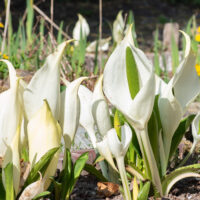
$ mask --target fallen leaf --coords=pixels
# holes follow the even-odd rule
[[[105,196],[106,197],[110,197],[110,196],[119,194],[119,185],[111,182],[98,182],[97,184],[98,190],[98,194],[101,195]]]

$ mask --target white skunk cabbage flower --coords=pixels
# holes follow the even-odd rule
[[[108,143],[109,148],[116,160],[123,186],[126,199],[128,200],[132,200],[128,184],[128,180],[127,177],[124,163],[124,159],[132,138],[132,132],[130,128],[126,123],[125,125],[121,127],[121,142],[119,139],[116,131],[114,128],[108,131],[107,135]]]
[[[132,137],[132,132],[130,127],[126,124],[125,125],[121,127],[121,142],[118,137],[115,129],[113,128],[109,130],[107,134],[108,142],[109,147],[112,154],[116,159],[122,157],[124,159],[125,156],[131,141]]]
[[[75,41],[75,45],[79,45],[78,44],[81,39],[83,39],[87,38],[88,34],[89,36],[90,30],[89,26],[85,18],[80,14],[78,14],[78,21],[77,21],[73,30],[73,39],[77,40]]]
[[[113,23],[113,38],[116,43],[119,44],[122,40],[124,36],[124,31],[125,23],[122,15],[122,11],[119,11],[115,20]]]
[[[113,160],[111,151],[110,150],[108,142],[108,138],[107,134],[112,127],[111,121],[110,118],[109,109],[104,95],[102,89],[102,85],[103,75],[101,75],[96,84],[94,89],[92,101],[92,107],[91,107],[94,120],[95,120],[95,124],[97,125],[97,128],[103,139],[99,142],[96,142],[96,145],[93,147],[96,147],[101,155],[102,156],[105,158],[114,170],[118,171],[115,165]]]
[[[29,121],[27,129],[28,134],[29,154],[29,159],[32,166],[41,159],[41,157],[51,149],[57,147],[59,147],[61,143],[61,130],[60,126],[53,116],[53,115],[47,101],[45,99],[43,105]],[[47,179],[45,183],[45,188],[49,187],[50,182],[49,177],[54,175],[56,170],[59,157],[59,152],[57,152],[51,162],[45,173],[44,178],[48,178]]]
[[[19,151],[20,137],[20,131],[21,125],[19,124],[17,128],[16,133],[14,137],[12,142],[7,146],[7,149],[4,158],[3,164],[3,168],[4,168],[8,165],[6,164],[12,163],[13,165],[13,183],[15,194],[17,195],[19,191],[20,181],[20,155]],[[5,183],[4,177],[3,180]]]
[[[80,115],[80,124],[87,132],[91,140],[93,147],[96,148],[96,140],[95,131],[96,133],[95,126],[95,122],[92,113],[92,104],[91,106],[93,94],[87,87],[81,85],[79,88],[78,94],[80,99],[80,108],[81,106]]]
[[[92,105],[92,113],[98,129],[99,133],[103,136],[105,136],[107,133],[112,127],[108,105],[106,101],[105,97],[103,93],[102,87],[103,75],[101,75],[95,86],[93,94]]]
[[[90,138],[93,146],[95,149],[96,145],[96,140],[95,131],[96,133],[95,127],[95,123],[92,114],[91,104],[92,102],[92,95],[93,93],[86,87],[82,85],[81,84],[78,91],[78,95],[80,102],[80,117],[79,122],[82,127],[86,130],[89,135]],[[65,105],[64,104],[65,100],[65,92],[64,90],[61,94],[61,105]],[[70,85],[70,81],[69,83],[66,79],[62,79],[62,80],[67,87]],[[63,121],[62,116],[60,120],[61,122]],[[61,115],[64,116],[64,114]],[[64,106],[60,106],[62,107]]]
[[[109,38],[101,39],[99,44],[98,45],[98,51],[108,51],[109,49],[109,42],[111,39],[111,37],[107,37]],[[97,44],[98,43],[96,39],[95,41],[92,42],[87,46],[86,51],[89,53],[94,53],[96,52]]]
[[[43,104],[43,99],[47,99],[53,115],[57,120],[58,118],[60,106],[60,69],[59,65],[66,46],[72,40],[69,40],[59,45],[56,51],[48,56],[43,66],[37,71],[33,77],[25,90],[24,95],[24,104],[26,115],[29,121],[32,117],[39,109]]]
[[[5,152],[7,147],[5,146],[11,144],[16,133],[17,128],[20,123],[20,122],[22,115],[21,97],[20,82],[19,78],[16,76],[16,72],[12,64],[7,60],[0,60],[7,64],[9,72],[10,86],[10,88],[0,94],[0,157],[4,157]]]
[[[144,66],[136,65],[137,69],[139,90],[133,99],[132,96],[133,96],[130,92],[127,77],[128,72],[126,68],[127,63],[126,60],[127,53],[134,55],[134,49],[131,31],[131,26],[129,30],[123,41],[119,44],[111,55],[107,62],[105,67],[104,72],[103,86],[104,92],[109,101],[128,118],[134,123],[134,128],[140,129],[144,129],[151,115],[153,107],[154,102],[155,84],[155,78],[153,68],[151,69],[150,73],[145,73],[146,70]]]
[[[96,143],[96,147],[101,156],[103,156],[114,170],[118,172],[118,169],[117,169],[113,159],[111,151],[109,147],[107,134],[106,137],[105,135],[102,141]]]
[[[147,128],[148,122],[152,113],[154,102],[156,87],[156,79],[154,73],[153,67],[142,64],[138,63],[138,58],[136,55],[137,53],[134,46],[132,36],[131,25],[123,41],[119,44],[111,55],[106,64],[104,71],[103,87],[105,95],[111,103],[113,105],[121,112],[123,113],[129,122],[134,128],[136,132],[137,136],[143,155],[147,154],[146,155],[145,163],[148,165],[151,170],[147,172],[152,178],[153,183],[156,185],[160,193],[162,194],[162,190],[160,177],[158,172],[156,163],[149,139]]]
[[[186,33],[182,32],[185,37],[186,41],[186,46],[185,55],[183,60],[180,64],[175,74],[168,84],[163,86],[162,91],[159,98],[158,104],[160,115],[163,131],[163,140],[166,156],[168,159],[171,144],[171,140],[175,131],[177,128],[183,115],[185,112],[187,107],[197,96],[200,92],[200,81],[194,67],[196,62],[196,56],[191,48],[191,42],[189,37]]]
[[[67,87],[63,94],[62,93],[61,108],[60,119],[61,125],[63,129],[63,134],[65,142],[66,147],[70,149],[72,143],[79,124],[80,114],[80,100],[78,94],[79,87],[82,81],[87,79],[87,77],[81,77],[77,79],[70,83],[67,83]]]
[[[44,190],[44,181],[43,181],[41,173],[39,171],[40,177],[41,178],[37,181],[32,183],[26,187],[22,193],[19,198],[19,200],[31,200],[39,194],[43,192]]]

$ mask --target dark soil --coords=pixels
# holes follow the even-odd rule
[[[71,196],[71,200],[105,200],[103,199],[110,200],[123,200],[123,198],[121,194],[109,197],[107,197],[103,196],[98,193],[97,184],[98,181],[94,176],[90,175],[84,175],[86,176],[81,176],[78,181]],[[187,178],[187,179],[182,180],[175,184],[167,198],[163,198],[163,200],[199,200],[200,198],[200,179],[191,178]],[[153,198],[149,198],[149,200],[153,200]]]

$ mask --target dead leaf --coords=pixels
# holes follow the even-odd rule
[[[99,182],[97,183],[98,189],[99,196],[100,195],[102,195],[106,197],[110,197],[110,196],[119,194],[119,185],[111,182]]]

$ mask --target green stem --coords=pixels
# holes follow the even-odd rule
[[[121,157],[116,158],[117,164],[119,171],[122,182],[124,192],[125,198],[127,200],[131,200],[131,193],[130,193],[128,181],[125,169],[124,161],[124,157],[120,156]]]
[[[145,162],[148,163],[148,167],[150,168],[151,174],[151,178],[153,183],[157,188],[157,189],[162,197],[162,188],[161,181],[158,168],[157,165],[153,152],[149,139],[148,132],[147,133],[147,128],[146,128],[142,130],[136,130],[139,131],[141,138],[145,153],[147,161]]]
[[[186,162],[189,158],[193,152],[195,148],[197,141],[196,143],[195,139],[190,150],[186,157],[185,157],[183,161],[182,159],[182,161],[178,166],[178,167],[182,167]]]

